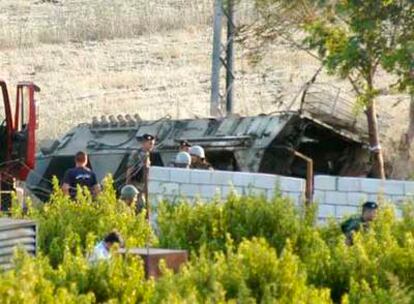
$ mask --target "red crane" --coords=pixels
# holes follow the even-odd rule
[[[34,97],[35,93],[41,90],[32,82],[18,82],[16,90],[16,97],[14,114],[13,118],[12,106],[6,82],[0,79],[0,86],[2,102],[0,100],[0,110],[3,103],[3,108],[0,112],[0,207],[1,211],[8,211],[11,205],[11,194],[15,190],[16,181],[25,181],[29,173],[35,167],[35,154],[36,150],[35,141],[35,135],[38,124],[36,102]]]

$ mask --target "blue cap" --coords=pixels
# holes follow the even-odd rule
[[[368,201],[364,203],[362,207],[364,208],[362,209],[376,209],[378,208],[378,204],[376,202]]]
[[[138,140],[154,140],[155,138],[156,137],[150,134],[144,133],[146,134],[144,134],[140,136],[138,135],[136,136]]]

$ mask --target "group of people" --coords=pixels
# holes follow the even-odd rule
[[[132,206],[137,214],[141,212],[145,207],[144,187],[145,175],[151,165],[151,156],[155,146],[155,137],[149,134],[145,134],[140,138],[141,146],[135,151],[129,155],[126,172],[126,183],[122,188],[120,194],[120,199],[124,201],[127,205]],[[75,198],[78,184],[82,187],[86,186],[90,191],[93,196],[98,195],[101,189],[95,173],[88,166],[88,157],[86,153],[81,151],[75,155],[75,167],[67,170],[64,176],[62,186],[62,191],[71,197]],[[188,141],[184,140],[180,142],[178,153],[169,165],[179,168],[213,170],[212,166],[207,162],[204,149],[198,145],[191,145]],[[352,217],[342,224],[341,228],[346,237],[346,243],[351,246],[353,242],[353,233],[362,229],[366,230],[370,222],[375,218],[378,205],[374,202],[367,202],[363,204],[362,215],[357,217]],[[110,247],[115,243],[123,244],[122,239],[118,233],[112,232],[105,237],[103,241],[96,246],[92,255],[91,260],[108,259]]]
[[[155,137],[150,134],[145,134],[137,138],[141,143],[139,148],[129,155],[127,165],[125,177],[125,183],[120,192],[120,199],[133,208],[138,215],[145,207],[145,199],[144,195],[145,177],[151,164],[151,158],[155,145]],[[63,179],[61,188],[64,194],[69,195],[73,200],[76,196],[78,186],[87,187],[95,198],[100,192],[101,188],[96,175],[88,166],[88,157],[85,152],[79,151],[75,156],[75,167],[71,168],[66,171]],[[178,153],[169,165],[178,168],[213,170],[213,167],[207,162],[204,149],[198,145],[191,145],[187,140],[181,140]],[[112,232],[107,235],[95,247],[92,253],[89,257],[89,262],[95,262],[99,260],[105,260],[110,258],[110,249],[117,242],[122,248],[123,244],[122,238],[118,232]]]
[[[154,135],[148,134],[143,135],[136,138],[140,143],[139,148],[129,155],[127,165],[125,177],[125,183],[120,192],[120,198],[127,204],[134,207],[138,214],[145,206],[144,188],[145,184],[145,174],[149,171],[147,170],[151,165],[151,161],[156,139]],[[88,167],[88,157],[85,152],[81,151],[75,154],[75,167],[66,171],[62,183],[62,191],[72,198],[76,197],[77,186],[87,187],[93,196],[99,195],[101,188],[95,173]],[[169,165],[178,168],[185,168],[209,170],[213,170],[213,168],[206,159],[205,151],[200,145],[192,145],[186,140],[181,140],[179,147],[179,151]]]

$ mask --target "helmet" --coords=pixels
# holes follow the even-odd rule
[[[201,158],[205,158],[205,154],[204,150],[201,146],[195,145],[190,148],[189,153],[191,155],[197,156]]]
[[[121,192],[121,199],[134,199],[139,193],[138,189],[135,186],[131,185],[126,185],[122,187]]]
[[[191,164],[191,157],[189,153],[185,152],[179,152],[176,157],[175,162],[176,164],[189,165]]]

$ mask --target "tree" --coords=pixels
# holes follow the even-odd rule
[[[384,88],[379,86],[377,73],[382,69],[398,77],[397,86],[399,90],[413,89],[412,69],[413,61],[414,0],[271,0],[256,0],[256,6],[264,22],[261,29],[255,33],[268,33],[258,39],[272,39],[278,35],[270,35],[272,28],[276,28],[276,34],[279,28],[288,25],[304,31],[306,37],[302,45],[312,50],[316,50],[319,57],[329,73],[335,74],[348,79],[356,92],[358,103],[364,106],[367,117],[370,149],[374,160],[373,172],[376,177],[385,178],[383,154],[380,144],[376,111],[376,98]]]

